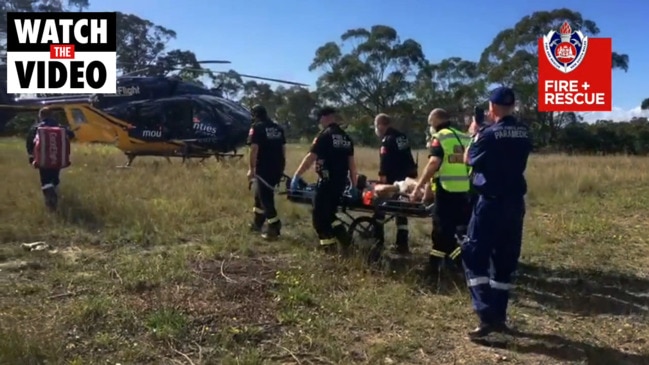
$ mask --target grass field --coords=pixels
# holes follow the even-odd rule
[[[29,168],[21,140],[0,140],[0,305],[0,364],[452,364],[649,364],[649,219],[649,159],[626,157],[579,157],[549,156],[532,158],[527,176],[530,188],[523,255],[511,317],[521,336],[497,338],[489,348],[465,340],[465,332],[476,324],[463,279],[449,276],[433,281],[420,274],[430,244],[430,222],[421,219],[411,226],[416,259],[406,267],[369,270],[360,260],[332,258],[314,251],[315,235],[311,228],[308,209],[277,198],[284,225],[282,241],[269,244],[247,232],[252,203],[245,179],[245,162],[219,164],[215,161],[184,166],[155,159],[137,159],[131,169],[115,169],[125,158],[111,147],[74,147],[73,165],[62,174],[60,213],[49,214],[44,211],[36,170]],[[372,176],[377,168],[375,151],[358,151],[360,171]],[[306,149],[291,145],[288,169],[292,173]],[[51,247],[41,251],[26,251],[20,243],[44,241]]]

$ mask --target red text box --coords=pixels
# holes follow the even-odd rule
[[[50,59],[75,59],[75,46],[72,44],[51,44],[50,47]]]

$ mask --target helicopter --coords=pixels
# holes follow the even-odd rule
[[[29,98],[13,98],[5,93],[6,88],[0,88],[0,111],[0,117],[14,116],[18,112],[32,112],[46,106],[59,113],[75,133],[75,139],[80,142],[111,143],[125,153],[127,160],[125,167],[130,167],[134,159],[140,156],[182,157],[184,161],[190,158],[204,159],[214,156],[219,160],[229,157],[243,157],[236,151],[245,144],[252,119],[249,110],[239,103],[223,97],[219,87],[209,89],[204,86],[185,81],[176,76],[161,75],[155,76],[138,76],[142,69],[118,77],[116,94],[71,95]],[[243,77],[303,86],[309,85],[290,81],[243,74],[238,75]],[[231,63],[228,61],[199,61],[199,63]],[[211,72],[205,69],[193,69],[190,71]],[[211,71],[217,73],[226,73],[219,71]]]

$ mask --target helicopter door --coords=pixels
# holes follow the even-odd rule
[[[165,128],[169,139],[191,139],[193,135],[192,110],[192,105],[190,100],[179,99],[181,100],[167,100],[160,102],[162,106],[161,108],[164,114]]]
[[[134,115],[132,123],[136,124],[136,128],[128,133],[132,136],[147,141],[153,141],[165,139],[164,116],[161,103],[157,102],[146,102],[144,103],[136,104],[133,109]]]
[[[86,115],[86,111],[81,108],[67,106],[63,108],[65,112],[66,118],[70,127],[75,134],[75,138],[77,141],[90,143],[114,143],[117,139],[117,135],[113,129],[102,122],[97,122],[95,114],[91,114],[91,118],[94,117],[95,121],[89,119]]]

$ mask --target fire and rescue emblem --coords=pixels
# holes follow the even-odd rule
[[[576,69],[583,61],[588,47],[588,38],[580,30],[573,31],[568,22],[564,22],[559,32],[553,30],[543,37],[543,43],[546,57],[552,66],[564,73],[569,73]]]

